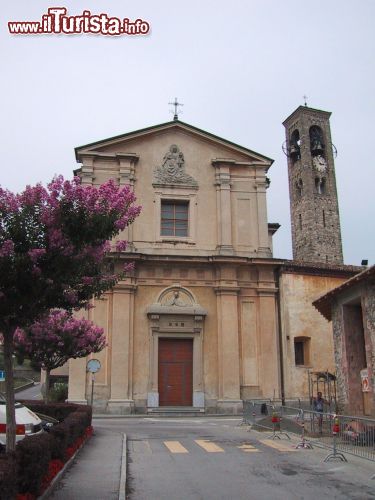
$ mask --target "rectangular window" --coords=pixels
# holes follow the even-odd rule
[[[163,236],[188,237],[188,219],[189,203],[184,201],[162,200],[161,203],[161,235]]]
[[[295,341],[295,345],[294,343],[295,349],[295,364],[298,365],[303,365],[305,364],[304,355],[304,342],[302,341]]]
[[[310,338],[306,337],[298,337],[294,339],[294,342],[295,365],[308,365],[309,363],[310,352],[309,354],[310,347]]]

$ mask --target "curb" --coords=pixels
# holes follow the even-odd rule
[[[118,500],[125,500],[126,498],[126,492],[127,470],[127,435],[123,433],[122,451],[122,455],[120,475],[119,489],[119,493]]]
[[[13,390],[15,391],[13,392],[17,393],[34,386],[35,385],[34,380],[33,382],[30,378],[30,382],[28,382],[22,385],[23,386],[19,386]]]
[[[226,419],[224,418],[235,419],[241,419],[244,417],[241,415],[215,414],[203,415],[196,416],[186,415],[168,415],[146,414],[130,414],[126,415],[106,414],[97,414],[93,413],[92,418],[95,419],[119,419],[146,418],[144,419],[151,418],[163,418],[167,419],[171,418],[176,419],[185,419],[190,418],[188,419],[211,418],[221,418]]]

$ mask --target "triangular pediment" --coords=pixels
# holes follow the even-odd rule
[[[80,146],[75,149],[77,162],[81,162],[83,157],[90,155],[101,157],[102,156],[115,156],[123,154],[137,156],[137,151],[133,151],[131,148],[138,140],[151,139],[158,135],[165,133],[183,133],[191,135],[194,139],[211,143],[212,145],[216,145],[220,154],[218,159],[222,160],[229,159],[234,159],[240,162],[261,165],[268,169],[273,162],[272,159],[251,150],[191,125],[177,120],[166,122],[166,123],[153,126],[120,135]]]

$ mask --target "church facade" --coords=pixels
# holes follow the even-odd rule
[[[337,250],[338,259],[324,257],[323,271],[318,271],[307,259],[288,263],[272,256],[272,237],[279,225],[268,223],[266,201],[267,175],[272,159],[175,119],[170,122],[76,148],[76,157],[81,166],[76,172],[84,184],[97,185],[114,178],[120,185],[131,185],[142,208],[141,216],[119,237],[129,242],[127,251],[116,255],[115,266],[119,271],[125,261],[135,262],[134,271],[100,299],[87,315],[106,331],[109,347],[94,356],[102,363],[95,379],[94,407],[98,410],[116,414],[141,413],[159,408],[182,407],[213,413],[236,413],[242,411],[242,399],[291,397],[306,394],[305,373],[314,368],[334,370],[333,351],[330,329],[310,302],[354,274],[354,270],[342,265],[342,255]],[[69,400],[79,402],[90,401],[91,377],[86,370],[86,359],[69,362]]]

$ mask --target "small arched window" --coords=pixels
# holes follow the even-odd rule
[[[319,155],[324,157],[324,153],[325,147],[323,139],[323,132],[322,130],[319,126],[315,125],[311,127],[310,128],[309,132],[310,140],[310,149],[312,156],[316,156]]]
[[[296,188],[297,197],[301,198],[303,194],[303,183],[302,179],[298,179],[295,184]]]
[[[301,156],[300,151],[300,144],[301,146],[300,135],[298,129],[295,129],[291,135],[290,140],[290,149],[289,153],[292,160],[294,162],[300,159]]]
[[[315,185],[316,193],[321,195],[325,194],[326,188],[326,179],[323,177],[316,177],[315,180]]]

